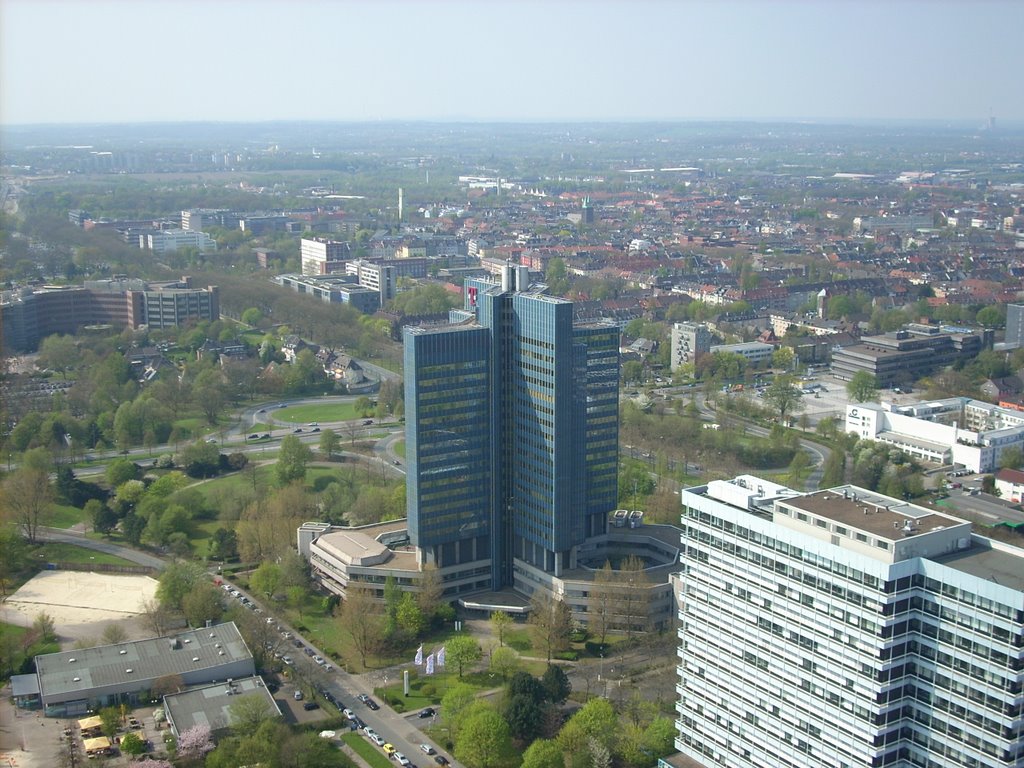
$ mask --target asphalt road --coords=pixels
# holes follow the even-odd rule
[[[73,531],[48,527],[40,528],[38,536],[41,540],[73,544],[85,548],[117,556],[138,564],[161,570],[165,567],[164,561],[153,555],[134,549],[122,546],[106,541],[87,538],[84,534]]]

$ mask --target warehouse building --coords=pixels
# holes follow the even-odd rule
[[[103,707],[124,704],[134,706],[149,701],[156,682],[164,679],[177,680],[182,687],[253,676],[255,672],[253,657],[234,622],[230,622],[206,628],[184,631],[168,636],[36,656],[36,675],[19,676],[19,686],[24,704],[35,704],[43,708],[47,716],[74,717]],[[29,691],[26,687],[35,677],[35,691]]]

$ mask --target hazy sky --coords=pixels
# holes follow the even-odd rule
[[[1,123],[413,119],[439,120],[848,119],[939,119],[983,121],[992,113],[1002,120],[1024,120],[1024,1],[842,0],[653,0],[585,1],[317,0],[204,0],[0,0],[0,119]]]

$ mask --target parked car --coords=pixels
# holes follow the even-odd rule
[[[420,745],[421,751],[428,755],[434,755],[435,751],[433,747],[429,744],[424,743]]]
[[[317,702],[313,701],[306,701],[303,706],[304,710],[309,711],[321,708]]]
[[[427,707],[420,711],[418,716],[423,719],[427,718],[432,717],[436,714],[436,710],[431,707]]]
[[[294,663],[292,658],[291,657],[286,655],[281,658],[281,661],[285,664],[290,666]]]
[[[321,665],[323,664],[325,660],[321,656],[317,655],[312,655],[312,659],[316,664]]]
[[[355,715],[351,710],[347,708],[342,708],[341,712],[343,716],[350,720],[355,719]]]
[[[411,762],[403,753],[395,751],[391,756],[399,765],[403,766],[409,766]]]
[[[380,709],[379,705],[372,699],[368,698],[364,702],[367,707],[373,711],[376,711]]]
[[[378,746],[383,746],[386,742],[378,733],[372,732],[368,729],[366,732],[367,736],[372,742]]]
[[[304,696],[301,690],[295,690],[293,696],[296,701],[303,700]]]
[[[386,755],[391,756],[396,753],[396,748],[390,743],[385,743],[382,748]]]
[[[442,755],[435,755],[434,760],[438,765],[445,766],[449,765],[449,761]]]

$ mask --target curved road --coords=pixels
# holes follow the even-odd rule
[[[163,569],[165,565],[164,561],[157,557],[141,551],[106,541],[87,538],[83,533],[69,530],[46,527],[42,527],[37,535],[41,540],[73,544],[78,546],[107,554],[114,555],[138,564],[159,570]]]

